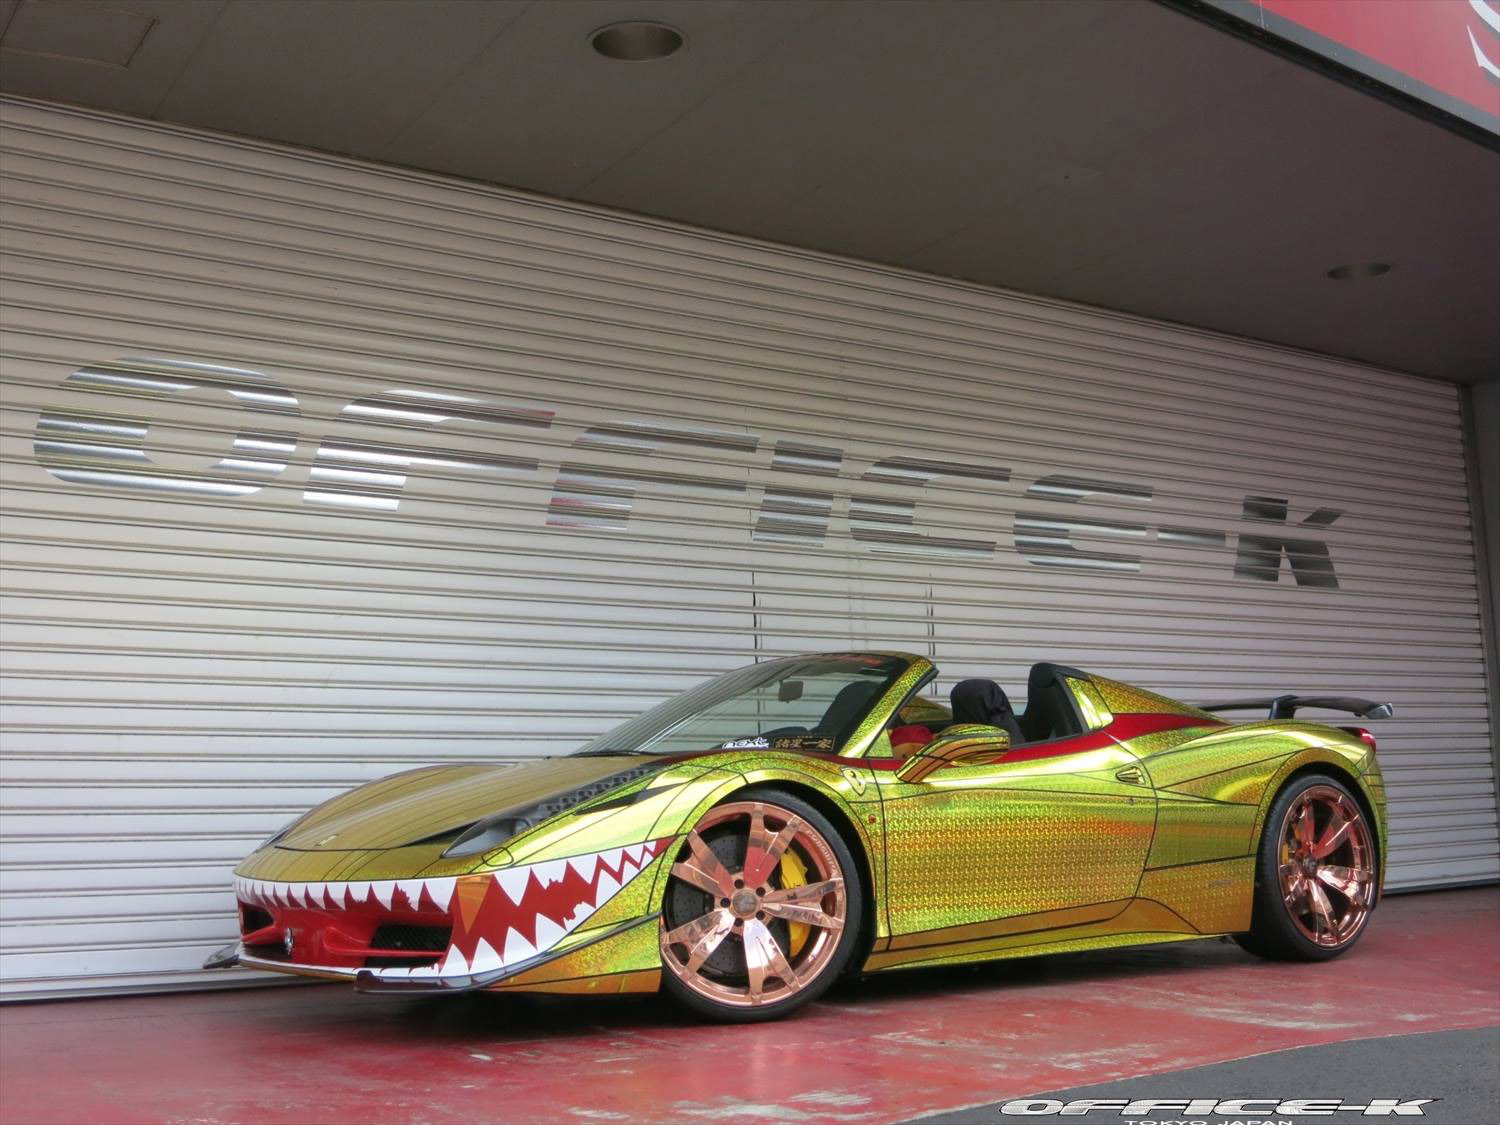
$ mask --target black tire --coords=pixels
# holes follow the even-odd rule
[[[1375,831],[1356,795],[1346,783],[1328,774],[1312,773],[1293,778],[1278,794],[1267,815],[1256,855],[1254,896],[1251,931],[1234,936],[1237,943],[1252,954],[1271,960],[1324,961],[1345,953],[1363,936],[1376,903],[1381,861]],[[1285,844],[1292,829],[1289,816],[1305,804],[1316,810],[1322,803],[1332,815],[1338,808],[1357,811],[1359,827],[1351,827],[1349,836],[1364,840],[1357,850],[1355,841],[1340,845],[1330,854],[1336,859],[1361,853],[1370,875],[1363,896],[1354,897],[1336,889],[1332,895],[1317,877],[1303,874],[1303,865],[1311,863],[1313,872],[1321,865],[1311,855],[1299,861]],[[1330,905],[1342,906],[1350,919],[1346,936],[1335,925],[1315,939],[1309,935],[1306,919],[1311,919],[1314,932],[1320,930],[1323,917],[1305,895],[1298,896],[1283,885],[1283,859],[1293,871],[1292,879],[1318,883],[1317,890]],[[1342,871],[1353,869],[1338,865],[1325,870]],[[1340,806],[1333,794],[1341,794],[1344,803]],[[1293,902],[1309,907],[1304,910],[1295,909]],[[1363,909],[1356,905],[1363,897]]]
[[[662,991],[675,1002],[700,1017],[729,1024],[766,1021],[784,1017],[823,995],[848,967],[860,938],[865,906],[865,894],[860,869],[843,838],[825,815],[801,798],[773,787],[757,787],[737,792],[704,815],[699,825],[713,817],[717,809],[754,801],[799,818],[825,842],[838,865],[844,883],[843,924],[836,937],[831,955],[825,955],[814,976],[785,998],[746,1007],[718,1001],[689,988],[666,961],[668,954],[663,952]],[[662,933],[686,915],[672,916],[674,893],[702,893],[672,877],[666,883],[662,912]],[[686,845],[673,864],[681,860],[688,850]]]

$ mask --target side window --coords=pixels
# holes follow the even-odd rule
[[[875,758],[904,758],[915,752],[930,741],[953,721],[949,708],[931,696],[917,694],[910,697],[895,711],[864,756]]]

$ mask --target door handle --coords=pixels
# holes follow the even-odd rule
[[[1131,784],[1145,784],[1145,775],[1140,767],[1131,765],[1120,769],[1114,774],[1117,780]]]

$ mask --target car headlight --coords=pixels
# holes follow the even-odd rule
[[[494,850],[515,836],[558,814],[574,808],[584,802],[639,779],[659,772],[662,767],[660,762],[628,769],[518,809],[507,810],[472,824],[442,853],[444,858],[460,858]]]
[[[510,839],[539,822],[522,815],[503,814],[477,822],[464,831],[442,854],[444,858],[466,857],[494,850]]]
[[[296,817],[263,841],[256,850],[261,850],[274,844],[285,836],[303,819],[306,814],[303,814]]]

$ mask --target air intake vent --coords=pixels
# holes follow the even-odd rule
[[[443,952],[448,946],[451,934],[451,927],[387,923],[377,928],[370,942],[371,951]]]
[[[240,918],[242,934],[247,935],[271,925],[273,920],[269,912],[260,907],[240,902]]]

